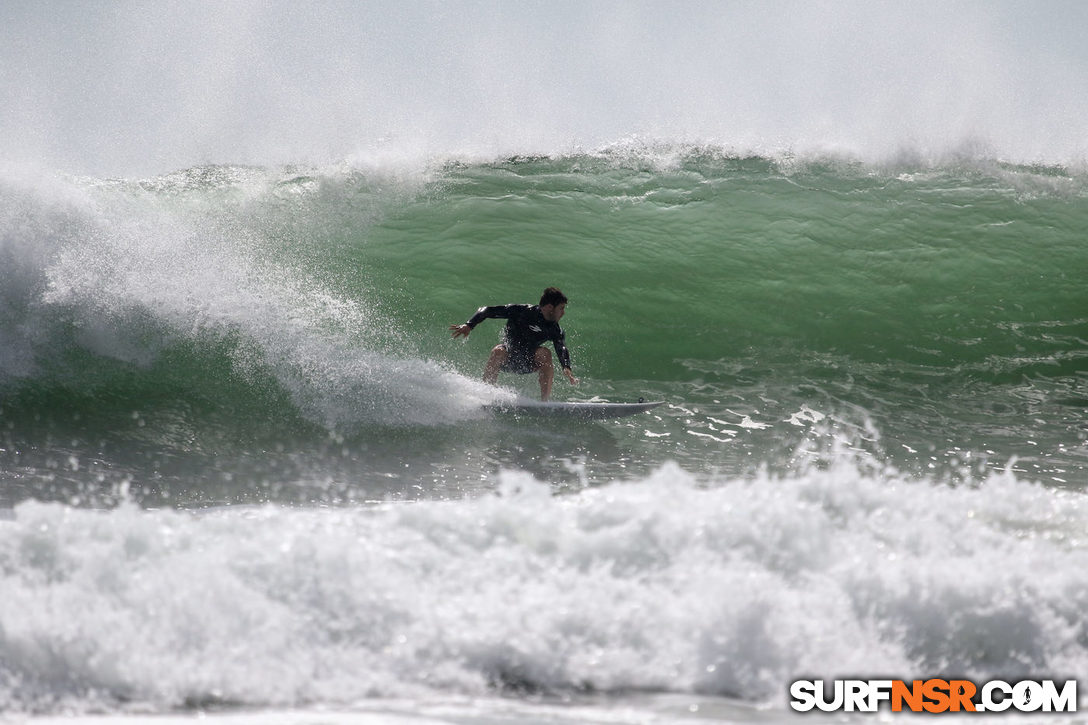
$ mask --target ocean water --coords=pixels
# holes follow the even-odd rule
[[[1080,235],[1088,222],[1087,176],[1073,168],[1017,166],[974,158],[936,167],[735,156],[711,147],[625,145],[577,155],[431,163],[420,168],[203,166],[136,181],[53,175],[4,179],[0,415],[0,710],[31,715],[271,711],[304,720],[314,707],[360,719],[432,718],[439,722],[753,720],[786,716],[787,683],[803,676],[960,674],[977,680],[1079,675],[1088,669],[1088,498],[1088,348],[1088,256]],[[581,385],[557,381],[557,399],[663,399],[667,405],[640,417],[592,423],[511,418],[483,413],[482,402],[535,391],[533,377],[503,377],[497,390],[478,381],[501,326],[490,320],[461,342],[446,331],[482,304],[532,300],[546,284],[560,284],[571,299],[564,322]]]
[[[0,722],[376,724],[793,723],[788,686],[796,679],[878,678],[1077,679],[1088,690],[1088,154],[1083,5],[994,2],[685,3],[677,13],[646,2],[117,3],[3,3],[0,17]],[[493,319],[458,341],[448,331],[483,305],[534,301],[552,284],[571,298],[563,323],[580,385],[556,379],[556,400],[665,401],[647,415],[589,423],[489,414],[485,404],[538,391],[532,375],[481,383],[484,362],[502,327]],[[1077,722],[1077,716],[1034,715],[1030,722]]]

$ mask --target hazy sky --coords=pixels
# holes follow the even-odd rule
[[[819,149],[878,156],[906,148],[929,153],[976,143],[1012,160],[1083,161],[1088,153],[1088,1],[767,1],[669,2],[665,0],[456,2],[386,1],[270,2],[266,0],[103,2],[7,0],[0,7],[0,159],[29,161],[67,170],[106,174],[152,173],[199,163],[328,162],[384,148],[427,153],[543,153],[595,147],[631,136],[714,143],[740,150]]]

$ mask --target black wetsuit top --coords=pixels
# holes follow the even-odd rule
[[[508,320],[503,335],[503,343],[510,357],[503,369],[515,372],[531,372],[535,350],[549,340],[553,343],[556,353],[563,368],[571,368],[570,354],[565,345],[565,334],[557,322],[546,320],[538,305],[518,304],[482,307],[466,322],[472,328],[487,318],[499,318]]]

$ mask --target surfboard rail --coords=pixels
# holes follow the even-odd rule
[[[664,404],[664,401],[646,401],[640,398],[639,402],[573,401],[542,401],[526,398],[519,398],[515,400],[486,404],[484,408],[495,413],[541,417],[552,417],[594,420],[624,417],[646,412]]]

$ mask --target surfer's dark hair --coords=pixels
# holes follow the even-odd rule
[[[558,305],[567,303],[568,299],[561,290],[555,287],[547,287],[544,291],[540,299],[539,306],[552,305]]]

